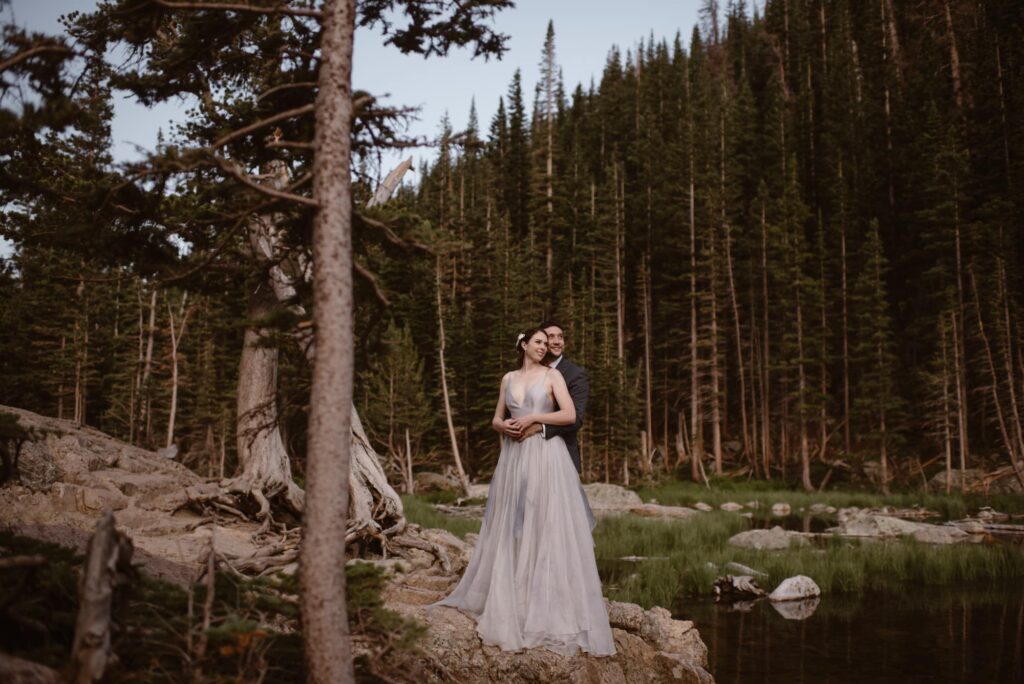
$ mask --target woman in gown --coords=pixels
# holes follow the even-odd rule
[[[482,641],[508,651],[541,646],[568,657],[580,650],[600,657],[616,653],[596,565],[592,532],[595,521],[573,463],[562,438],[544,439],[540,433],[519,441],[508,435],[519,435],[533,423],[563,425],[575,422],[575,409],[562,374],[541,364],[547,352],[547,335],[536,327],[525,332],[517,342],[521,368],[503,376],[492,426],[503,435],[500,455],[492,480],[478,541],[463,577],[450,595],[433,605],[453,606],[475,617]]]

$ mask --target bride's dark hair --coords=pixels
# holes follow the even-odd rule
[[[525,347],[535,334],[539,332],[543,334],[547,337],[547,334],[543,328],[539,327],[531,327],[519,333],[521,334],[516,344],[516,348],[518,361],[517,369],[522,367],[525,355]]]

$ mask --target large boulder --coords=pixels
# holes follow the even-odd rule
[[[665,609],[646,611],[635,605],[609,603],[609,617],[613,626],[616,654],[608,657],[594,657],[583,654],[565,657],[542,648],[508,652],[483,644],[477,632],[474,619],[453,608],[411,604],[389,600],[385,607],[429,625],[428,631],[419,644],[428,659],[444,668],[445,680],[469,684],[537,682],[556,682],[596,684],[620,684],[656,682],[677,682],[691,684],[713,684],[714,678],[706,671],[707,651],[691,622],[673,620]]]
[[[415,472],[414,478],[416,491],[422,493],[436,491],[453,491],[461,489],[461,485],[458,479],[454,474],[448,473],[444,474],[426,471]]]
[[[778,525],[770,529],[754,529],[741,532],[730,538],[728,542],[731,546],[759,550],[782,550],[787,549],[794,545],[805,545],[809,543],[808,539],[803,533],[785,530]]]
[[[643,505],[642,499],[633,491],[619,485],[600,483],[590,483],[583,486],[591,508],[595,510],[625,510]]]

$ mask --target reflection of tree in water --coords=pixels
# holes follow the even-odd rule
[[[901,594],[824,595],[812,616],[804,620],[785,619],[767,600],[734,612],[729,604],[714,604],[709,600],[687,603],[686,618],[694,620],[709,648],[710,669],[720,684],[744,683],[807,682],[901,684],[911,681],[934,681],[954,683],[1024,681],[1024,585],[1006,583],[980,587],[937,588],[916,586]]]

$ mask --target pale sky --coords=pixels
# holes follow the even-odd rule
[[[408,134],[428,138],[436,137],[443,114],[448,111],[453,128],[459,131],[466,123],[471,101],[475,99],[481,128],[485,131],[517,68],[522,70],[524,98],[528,107],[532,104],[546,28],[549,20],[554,22],[557,62],[561,68],[567,94],[580,82],[586,87],[592,79],[598,81],[609,52],[614,44],[624,53],[651,36],[671,42],[678,31],[687,45],[694,24],[698,21],[699,0],[517,0],[516,7],[500,13],[493,22],[497,30],[508,35],[508,50],[502,60],[471,59],[468,50],[456,50],[446,58],[405,56],[392,47],[384,47],[377,31],[359,30],[356,35],[353,74],[354,88],[390,97],[383,102],[391,106],[420,106],[419,120],[411,123]],[[171,122],[182,115],[184,105],[167,104],[147,110],[124,97],[116,97],[113,129],[114,155],[117,160],[137,158],[136,145],[147,149],[154,146],[159,129],[168,130]],[[16,23],[29,29],[52,33],[61,32],[58,17],[73,10],[88,11],[98,4],[93,0],[14,0],[5,13],[13,13]],[[405,152],[418,158],[433,156],[430,148]],[[399,157],[392,154],[382,165],[389,168]],[[10,252],[0,238],[0,257]]]

